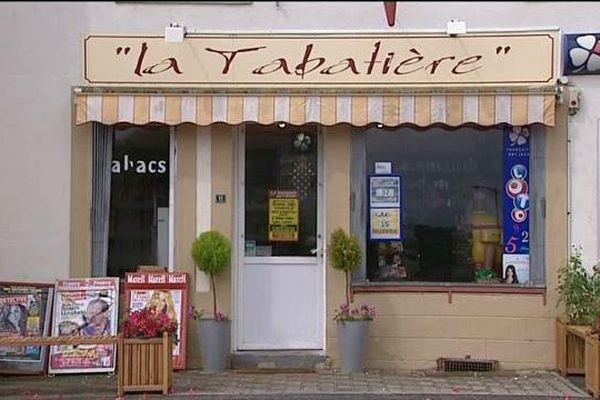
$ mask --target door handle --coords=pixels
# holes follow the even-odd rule
[[[322,248],[313,248],[315,249],[311,249],[310,252],[312,255],[316,255],[317,257],[321,257],[323,256],[323,252]]]

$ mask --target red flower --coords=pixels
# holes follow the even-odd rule
[[[177,329],[177,321],[172,320],[167,314],[157,311],[155,307],[150,307],[137,310],[131,313],[124,324],[123,331],[125,338],[152,338],[161,337],[165,331],[171,336],[175,337]]]

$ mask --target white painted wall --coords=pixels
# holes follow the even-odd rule
[[[256,2],[249,4],[204,4],[81,2],[74,3],[0,3],[0,89],[0,279],[50,280],[68,275],[69,245],[70,138],[71,124],[70,86],[81,83],[81,37],[88,33],[143,33],[162,34],[165,24],[176,22],[199,31],[205,31],[336,30],[352,31],[369,30],[385,32],[429,29],[444,30],[448,20],[455,18],[466,21],[468,29],[507,29],[545,27],[559,27],[565,33],[600,32],[596,17],[600,2],[398,2],[396,27],[388,27],[382,2]],[[597,169],[596,164],[597,120],[600,116],[600,77],[589,76],[570,79],[584,90],[581,111],[570,119],[570,136],[572,140],[572,242],[583,245],[586,263],[593,263],[598,257]]]
[[[582,95],[579,112],[575,115],[569,117],[569,135],[570,139],[569,162],[569,169],[571,193],[571,243],[583,248],[584,265],[590,269],[600,258],[599,249],[598,198],[598,121],[600,117],[600,75],[572,76],[568,78],[576,86],[582,89]]]
[[[0,3],[0,161],[0,279],[53,281],[55,277],[68,277],[69,268],[70,146],[71,127],[70,86],[78,83],[81,65],[79,34],[86,29],[85,5],[78,4]]]

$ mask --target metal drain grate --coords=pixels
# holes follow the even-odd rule
[[[438,358],[437,363],[437,367],[438,371],[451,372],[463,372],[467,371],[478,372],[494,372],[498,370],[498,360],[472,359],[469,357],[464,358]]]

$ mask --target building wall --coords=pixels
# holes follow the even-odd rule
[[[371,367],[389,369],[434,368],[438,357],[464,357],[494,359],[500,361],[500,367],[504,369],[537,368],[552,368],[555,362],[554,343],[554,306],[550,303],[544,305],[542,296],[506,294],[453,294],[451,304],[446,293],[407,293],[397,294],[388,293],[384,294],[362,294],[356,296],[356,301],[376,304],[380,314],[372,324],[368,346],[367,362]]]
[[[497,359],[503,369],[553,368],[555,364],[555,333],[554,322],[557,315],[556,300],[557,270],[564,264],[567,244],[567,193],[561,189],[567,182],[566,160],[567,152],[567,113],[565,105],[557,108],[555,127],[546,129],[546,151],[547,167],[546,175],[547,185],[546,279],[548,290],[546,294],[406,293],[356,293],[354,300],[357,304],[367,303],[376,305],[379,315],[372,324],[368,344],[367,367],[384,369],[434,368],[438,357],[464,357]],[[348,229],[349,202],[350,134],[341,130],[326,133],[327,235],[339,225]],[[335,324],[331,322],[331,311],[343,301],[344,292],[342,275],[328,267],[327,282],[328,303],[327,354],[339,366],[339,350]]]
[[[168,22],[176,22],[199,31],[342,30],[351,31],[370,30],[390,32],[426,29],[444,30],[447,21],[454,18],[466,21],[468,29],[522,29],[536,27],[559,27],[566,33],[597,31],[595,12],[600,6],[599,2],[483,2],[474,7],[468,2],[412,2],[398,3],[397,22],[394,28],[387,27],[383,5],[379,2],[249,2],[245,4],[176,4],[170,5],[119,2],[41,3],[7,3],[0,4],[0,34],[7,39],[0,46],[4,61],[1,77],[0,110],[3,122],[0,151],[0,185],[3,189],[0,199],[0,279],[46,280],[69,276],[70,244],[69,240],[71,152],[71,107],[70,86],[82,83],[81,38],[87,33],[132,33],[161,34]],[[572,77],[571,82],[584,88],[582,107],[579,113],[570,119],[572,193],[571,210],[571,242],[582,245],[586,266],[595,263],[598,258],[597,169],[597,127],[600,77]]]
[[[66,277],[82,278],[91,276],[91,267],[92,241],[90,212],[92,204],[92,154],[93,148],[92,124],[73,127],[71,138],[72,147],[71,156],[71,193],[70,202],[71,206],[70,215],[70,257],[69,270]],[[62,277],[57,273],[56,278]]]
[[[81,39],[87,33],[163,34],[164,25],[175,21],[198,31],[332,30],[393,32],[426,29],[444,30],[448,20],[456,18],[467,22],[468,29],[523,29],[548,26],[561,28],[565,33],[597,32],[596,10],[600,8],[599,2],[500,2],[480,3],[474,8],[470,2],[398,2],[397,26],[388,28],[382,2],[257,2],[233,5],[197,4],[193,5],[95,2],[87,3],[0,3],[0,34],[6,39],[0,45],[3,57],[0,99],[0,188],[0,280],[32,280],[51,281],[59,277],[89,275],[89,245],[90,157],[89,127],[72,127],[71,86],[82,84]],[[359,294],[356,299],[377,304],[382,315],[373,325],[369,354],[370,366],[428,367],[438,355],[500,358],[508,366],[552,366],[556,271],[565,261],[567,240],[583,245],[586,264],[594,263],[598,256],[597,171],[597,124],[600,99],[600,77],[573,77],[570,81],[584,89],[580,113],[568,118],[570,146],[571,222],[567,222],[566,128],[563,123],[548,135],[548,214],[557,219],[547,224],[547,275],[549,288],[546,306],[540,296],[455,294],[450,304],[446,294]],[[349,193],[350,139],[346,127],[326,128],[326,163],[328,235],[336,226],[349,227],[349,198],[338,194]],[[195,140],[189,128],[182,128],[179,190],[187,196],[177,215],[177,264],[191,273],[194,266],[186,252],[193,237],[194,208],[189,203],[194,196],[193,189],[185,190],[182,183],[193,184]],[[215,126],[212,137],[213,194],[224,192],[233,201],[234,161],[232,127]],[[327,321],[343,297],[341,274],[327,267]],[[233,202],[212,206],[212,227],[232,236],[233,228]],[[217,281],[221,310],[231,313],[231,269]],[[334,358],[337,353],[335,330],[330,322],[327,326],[328,354]],[[207,294],[198,294],[193,301],[207,309],[210,300]],[[570,240],[565,236],[570,225]]]
[[[188,273],[190,278],[190,283],[188,291],[188,300],[192,305],[194,300],[193,293],[195,272],[196,268],[190,253],[192,243],[196,235],[196,162],[196,137],[197,128],[189,123],[176,128],[175,136],[176,140],[177,166],[175,184],[175,261],[176,269]],[[188,368],[197,367],[198,353],[197,333],[195,324],[189,322],[188,327],[187,353],[188,357]]]
[[[325,199],[326,208],[325,221],[325,245],[327,245],[332,232],[338,228],[350,231],[350,176],[351,150],[351,129],[346,126],[324,128],[324,146]],[[345,303],[345,294],[344,273],[333,269],[328,263],[326,269],[326,339],[327,355],[333,359],[338,359],[336,325],[332,322],[333,312],[340,304]],[[325,262],[327,262],[327,251],[325,251]]]
[[[85,4],[55,4],[51,6],[37,3],[1,3],[0,8],[0,26],[2,63],[0,78],[0,120],[2,124],[0,131],[0,246],[0,280],[31,280],[52,281],[57,277],[69,277],[69,267],[71,156],[71,86],[80,83],[81,69],[81,52],[80,33],[85,32],[88,26]]]
[[[600,76],[590,76],[572,76],[568,78],[572,84],[582,89],[582,96],[580,104],[580,110],[574,115],[568,117],[568,127],[570,143],[569,155],[570,199],[570,210],[572,214],[569,227],[571,243],[576,246],[581,246],[585,264],[589,271],[592,266],[600,261],[600,247],[599,236],[600,232],[598,208],[598,173],[599,169],[598,158],[598,148],[600,108]],[[598,33],[598,29],[592,31]]]

